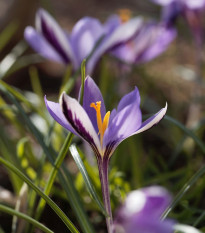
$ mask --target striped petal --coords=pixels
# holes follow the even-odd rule
[[[62,58],[53,47],[49,44],[45,38],[32,27],[29,26],[25,28],[24,34],[24,38],[33,49],[42,56],[50,60],[52,60],[60,63],[64,63],[63,59]]]
[[[69,123],[65,117],[62,111],[61,107],[59,103],[51,102],[53,101],[48,101],[45,95],[44,101],[45,99],[46,108],[47,106],[48,111],[50,114],[54,119],[55,120],[61,125],[69,131],[77,135],[78,135],[77,133]]]
[[[47,41],[56,51],[62,58],[62,59],[66,65],[70,60],[72,62],[75,67],[77,64],[72,49],[65,33],[54,19],[49,13],[42,9],[41,9],[37,12],[36,19],[36,27],[38,32],[42,34],[42,35]]]
[[[95,147],[95,151],[96,150],[100,151],[100,142],[97,134],[89,117],[86,112],[76,99],[72,98],[65,94],[65,92],[61,95],[60,99],[60,103],[62,110],[63,113],[65,117],[74,130],[85,140],[93,147]]]

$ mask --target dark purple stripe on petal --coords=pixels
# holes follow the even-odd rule
[[[55,35],[55,33],[46,23],[43,17],[41,15],[41,26],[42,32],[47,41],[51,44],[53,48],[57,50],[57,51],[61,56],[66,64],[69,62],[69,59],[66,53],[61,46],[58,40]]]
[[[92,144],[94,144],[93,138],[91,136],[86,130],[84,126],[83,126],[81,122],[76,116],[76,114],[74,119],[73,116],[73,115],[70,109],[68,109],[65,101],[63,97],[62,99],[62,107],[64,115],[73,128],[75,129],[78,134],[82,136],[85,140]]]
[[[112,141],[107,144],[106,147],[104,154],[105,159],[106,158],[110,158],[110,157],[117,146],[121,140],[117,141]]]

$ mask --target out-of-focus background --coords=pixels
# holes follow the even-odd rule
[[[70,31],[75,23],[81,18],[85,16],[90,16],[98,18],[103,22],[113,13],[118,13],[120,9],[129,9],[133,16],[141,15],[146,18],[156,20],[160,20],[160,7],[147,0],[145,1],[101,1],[89,0],[85,2],[80,0],[72,1],[67,0],[53,1],[46,1],[32,0],[28,1],[24,0],[6,1],[0,0],[0,31],[3,31],[9,24],[13,24],[12,27],[16,27],[16,31],[6,46],[2,50],[0,56],[1,59],[10,51],[19,40],[23,39],[23,33],[26,26],[35,24],[35,13],[39,7],[45,8],[47,10],[55,17],[58,22],[65,30]],[[177,105],[182,103],[181,108],[188,99],[193,87],[192,82],[190,82],[194,77],[193,71],[195,63],[195,55],[193,41],[191,38],[189,29],[185,22],[179,20],[179,36],[170,46],[167,51],[157,58],[143,66],[135,66],[138,67],[143,67],[148,74],[152,76],[153,81],[162,87],[162,91],[165,96],[165,99],[172,99]],[[38,66],[42,72],[45,72],[45,76],[49,76],[49,79],[42,80],[44,86],[46,85],[50,90],[58,82],[55,78],[63,75],[64,67],[46,61],[42,64],[38,64]],[[29,80],[27,76],[26,68],[6,78],[7,81],[22,88],[29,88]],[[27,48],[26,53],[32,52],[32,49]],[[140,74],[135,73],[135,77],[140,76]],[[136,82],[140,83],[140,79]]]

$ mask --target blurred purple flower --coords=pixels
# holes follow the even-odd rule
[[[78,101],[63,93],[60,98],[60,103],[56,103],[49,101],[45,98],[45,102],[50,115],[60,124],[65,128],[89,143],[96,155],[99,171],[105,208],[111,218],[107,218],[108,232],[112,232],[111,228],[112,224],[112,214],[110,205],[110,201],[108,181],[108,169],[110,157],[118,145],[125,139],[131,136],[142,132],[149,129],[160,121],[166,113],[167,105],[154,115],[142,123],[142,116],[140,108],[140,96],[137,87],[131,92],[123,97],[119,103],[117,109],[113,109],[111,113],[106,111],[102,94],[92,78],[87,77],[85,81],[83,102],[83,106],[80,105]]]
[[[163,6],[166,6],[172,3],[174,3],[180,7],[185,7],[191,9],[199,9],[205,6],[205,0],[150,0],[152,1]]]
[[[135,38],[134,38],[128,42],[123,44],[112,50],[112,54],[121,60],[131,64],[136,63],[142,63],[147,62],[153,59],[157,56],[159,55],[166,50],[170,43],[175,39],[176,35],[176,31],[173,27],[169,27],[163,24],[151,23],[149,23],[143,26],[141,30]]]
[[[173,25],[177,17],[181,15],[185,18],[194,34],[195,38],[196,41],[199,46],[201,46],[203,38],[203,14],[205,10],[205,0],[150,0],[152,1],[163,6],[162,19],[168,26]]]
[[[87,73],[92,73],[95,66],[100,57],[106,52],[117,45],[125,42],[135,35],[139,30],[142,24],[142,20],[140,17],[131,19],[127,22],[122,24],[118,24],[117,27],[112,28],[112,30],[108,30],[107,27],[100,23],[97,19],[89,17],[85,17],[81,19],[77,22],[73,28],[72,32],[69,34],[64,31],[50,14],[41,8],[36,15],[36,29],[30,26],[27,27],[24,34],[25,38],[32,48],[44,57],[64,64],[72,63],[74,70],[77,70],[80,66],[83,59],[88,57],[95,47],[96,43],[100,41],[97,51],[93,57],[87,62]]]
[[[161,216],[170,203],[171,199],[170,194],[163,188],[158,186],[153,186],[130,192],[129,193],[122,207],[118,210],[117,215],[115,219],[115,232],[126,233],[170,233],[174,232],[174,226],[175,222],[169,219],[161,220]]]

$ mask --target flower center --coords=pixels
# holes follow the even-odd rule
[[[125,8],[126,9],[120,9],[118,10],[118,14],[120,18],[122,23],[124,23],[130,20],[131,16],[131,14],[132,14],[130,10]]]
[[[108,111],[104,117],[103,122],[102,120],[101,113],[100,109],[101,111],[101,101],[99,101],[95,103],[91,103],[90,106],[91,107],[93,107],[96,111],[96,115],[98,128],[99,130],[98,134],[100,134],[100,141],[102,147],[104,133],[107,128],[109,123],[110,111]]]

